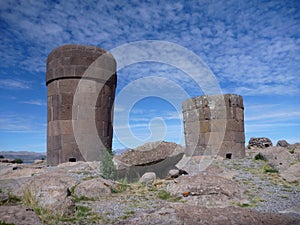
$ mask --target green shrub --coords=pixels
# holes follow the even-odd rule
[[[112,185],[111,188],[111,192],[114,193],[121,193],[126,191],[129,187],[130,186],[127,181],[127,178],[123,178],[125,179],[120,180],[120,182],[118,182]]]
[[[15,225],[12,223],[7,223],[0,220],[0,225]]]
[[[293,148],[288,151],[292,154],[296,153],[295,152],[295,148]]]
[[[278,173],[279,172],[278,169],[273,166],[274,165],[269,164],[265,164],[263,167],[263,172],[266,173]]]
[[[259,154],[255,155],[254,159],[256,160],[260,160],[267,161],[267,160],[261,153],[257,153]]]
[[[114,153],[110,150],[108,148],[105,152],[104,150],[103,152],[100,159],[100,173],[103,178],[108,179],[113,179],[115,174],[115,169],[114,165],[113,160]]]
[[[157,195],[159,199],[166,200],[170,198],[171,196],[172,195],[168,192],[164,190],[160,190],[162,191],[159,191]]]
[[[19,158],[16,158],[16,160],[15,158],[13,162],[18,164],[22,164],[23,162],[23,160]]]

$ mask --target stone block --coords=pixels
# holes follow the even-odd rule
[[[71,65],[67,66],[65,66],[64,69],[64,77],[74,77],[75,75],[75,71],[76,67]]]
[[[64,75],[64,68],[62,67],[58,67],[54,69],[54,70],[55,77],[53,78],[59,77],[63,77]]]
[[[242,121],[238,121],[234,119],[228,119],[227,122],[226,128],[228,131],[243,132],[244,130],[244,122]]]
[[[82,77],[87,69],[87,66],[78,65],[76,66],[75,67],[75,74],[74,72],[75,76]]]
[[[72,105],[73,103],[73,94],[71,93],[61,93],[60,96],[60,104],[63,105]]]
[[[209,121],[210,127],[210,131],[213,132],[224,132],[227,128],[227,120],[225,119],[217,119]]]
[[[65,79],[63,80],[59,80],[55,81],[58,83],[58,88],[57,92],[60,93],[70,93],[74,94],[77,88],[78,82],[79,84],[80,79]]]
[[[58,134],[58,136],[47,136],[47,148],[49,147],[50,149],[55,150],[61,149],[61,138]]]
[[[72,105],[61,105],[58,109],[58,114],[59,120],[71,120],[72,118]],[[55,107],[54,110],[55,112]]]
[[[49,83],[47,87],[48,91],[48,98],[52,96],[53,95],[57,94],[59,89],[58,86],[58,81],[54,81],[50,83]]]
[[[205,133],[212,131],[211,130],[211,123],[208,121],[200,121],[200,132]]]
[[[244,121],[244,112],[243,108],[238,108],[234,109],[236,110],[236,118],[235,119],[242,122]]]

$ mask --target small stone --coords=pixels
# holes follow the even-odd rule
[[[179,170],[173,169],[169,171],[168,174],[168,178],[173,178],[173,179],[178,177],[180,175],[179,171],[180,172]]]
[[[148,185],[152,185],[156,178],[156,174],[153,172],[148,172],[146,173],[141,177],[139,181],[144,184],[148,186]]]

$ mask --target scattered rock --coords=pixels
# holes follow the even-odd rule
[[[210,206],[225,206],[229,205],[233,202],[239,202],[243,200],[243,188],[238,185],[233,181],[214,175],[207,175],[197,174],[199,175],[187,176],[181,176],[175,180],[175,182],[169,184],[167,190],[173,195],[177,196],[181,196],[185,193],[188,193],[189,198],[186,200],[191,204],[195,205]]]
[[[0,221],[6,223],[6,224],[25,225],[37,225],[42,224],[40,218],[36,215],[34,211],[23,206],[19,205],[15,206],[0,206]]]
[[[256,138],[252,137],[254,138],[250,138],[248,145],[248,148],[253,148],[251,147],[258,148],[266,148],[272,146],[273,146],[272,141],[268,138],[264,137]]]
[[[297,163],[290,166],[290,167],[285,170],[281,172],[280,171],[280,176],[288,182],[300,182],[300,163]]]
[[[175,178],[179,177],[180,173],[179,172],[181,171],[174,169],[173,169],[169,171],[168,174],[168,178],[174,179]]]
[[[141,177],[139,181],[144,184],[147,185],[152,185],[156,178],[156,174],[153,172],[148,172],[146,173]]]
[[[6,158],[0,158],[0,163],[14,163],[14,160]]]
[[[92,179],[83,181],[78,185],[76,187],[74,191],[74,194],[79,197],[82,196],[92,199],[98,199],[104,196],[107,196],[111,194],[111,190],[110,188],[112,184],[111,183],[111,182],[106,180],[102,178],[96,178]]]
[[[34,164],[41,164],[45,162],[44,160],[34,160]]]

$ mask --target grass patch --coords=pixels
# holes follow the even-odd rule
[[[277,173],[280,171],[272,165],[266,163],[262,168],[263,172],[266,173]]]
[[[170,202],[177,202],[181,201],[181,197],[174,197],[170,194],[171,193],[165,190],[161,190],[157,193],[157,197],[162,200],[166,200]]]
[[[98,221],[102,219],[97,213],[93,212],[91,208],[84,206],[80,205],[76,206],[76,210],[74,214],[72,215],[64,215],[64,213],[63,212],[59,213],[42,207],[38,204],[34,196],[30,190],[26,189],[23,193],[23,198],[22,200],[24,205],[34,210],[35,213],[39,216],[43,223],[43,224],[47,224],[51,225],[56,224],[60,222],[68,222],[75,223],[79,222],[81,225],[84,221],[84,224],[90,224],[90,223]],[[87,199],[84,196],[83,199]]]
[[[295,152],[295,148],[291,149],[288,151],[292,154],[296,153]]]
[[[283,195],[280,196],[281,198],[288,199],[288,196],[283,194]]]
[[[162,190],[158,192],[157,196],[159,199],[166,200],[170,198],[171,198],[171,194],[168,192],[164,190]]]
[[[95,199],[94,198],[90,198],[85,196],[74,196],[74,202],[77,203],[83,201],[95,201]]]
[[[21,198],[15,195],[14,195],[10,192],[9,191],[7,198],[0,202],[0,205],[10,205],[14,204],[19,203],[22,201]]]
[[[99,177],[97,176],[90,176],[88,177],[84,177],[82,180],[84,181],[94,179]]]
[[[126,191],[127,191],[128,188],[130,188],[130,186],[127,181],[127,178],[123,178],[125,179],[120,180],[111,186],[111,192],[114,193],[122,193]]]
[[[7,223],[3,221],[0,220],[0,225],[15,225],[12,223]]]

